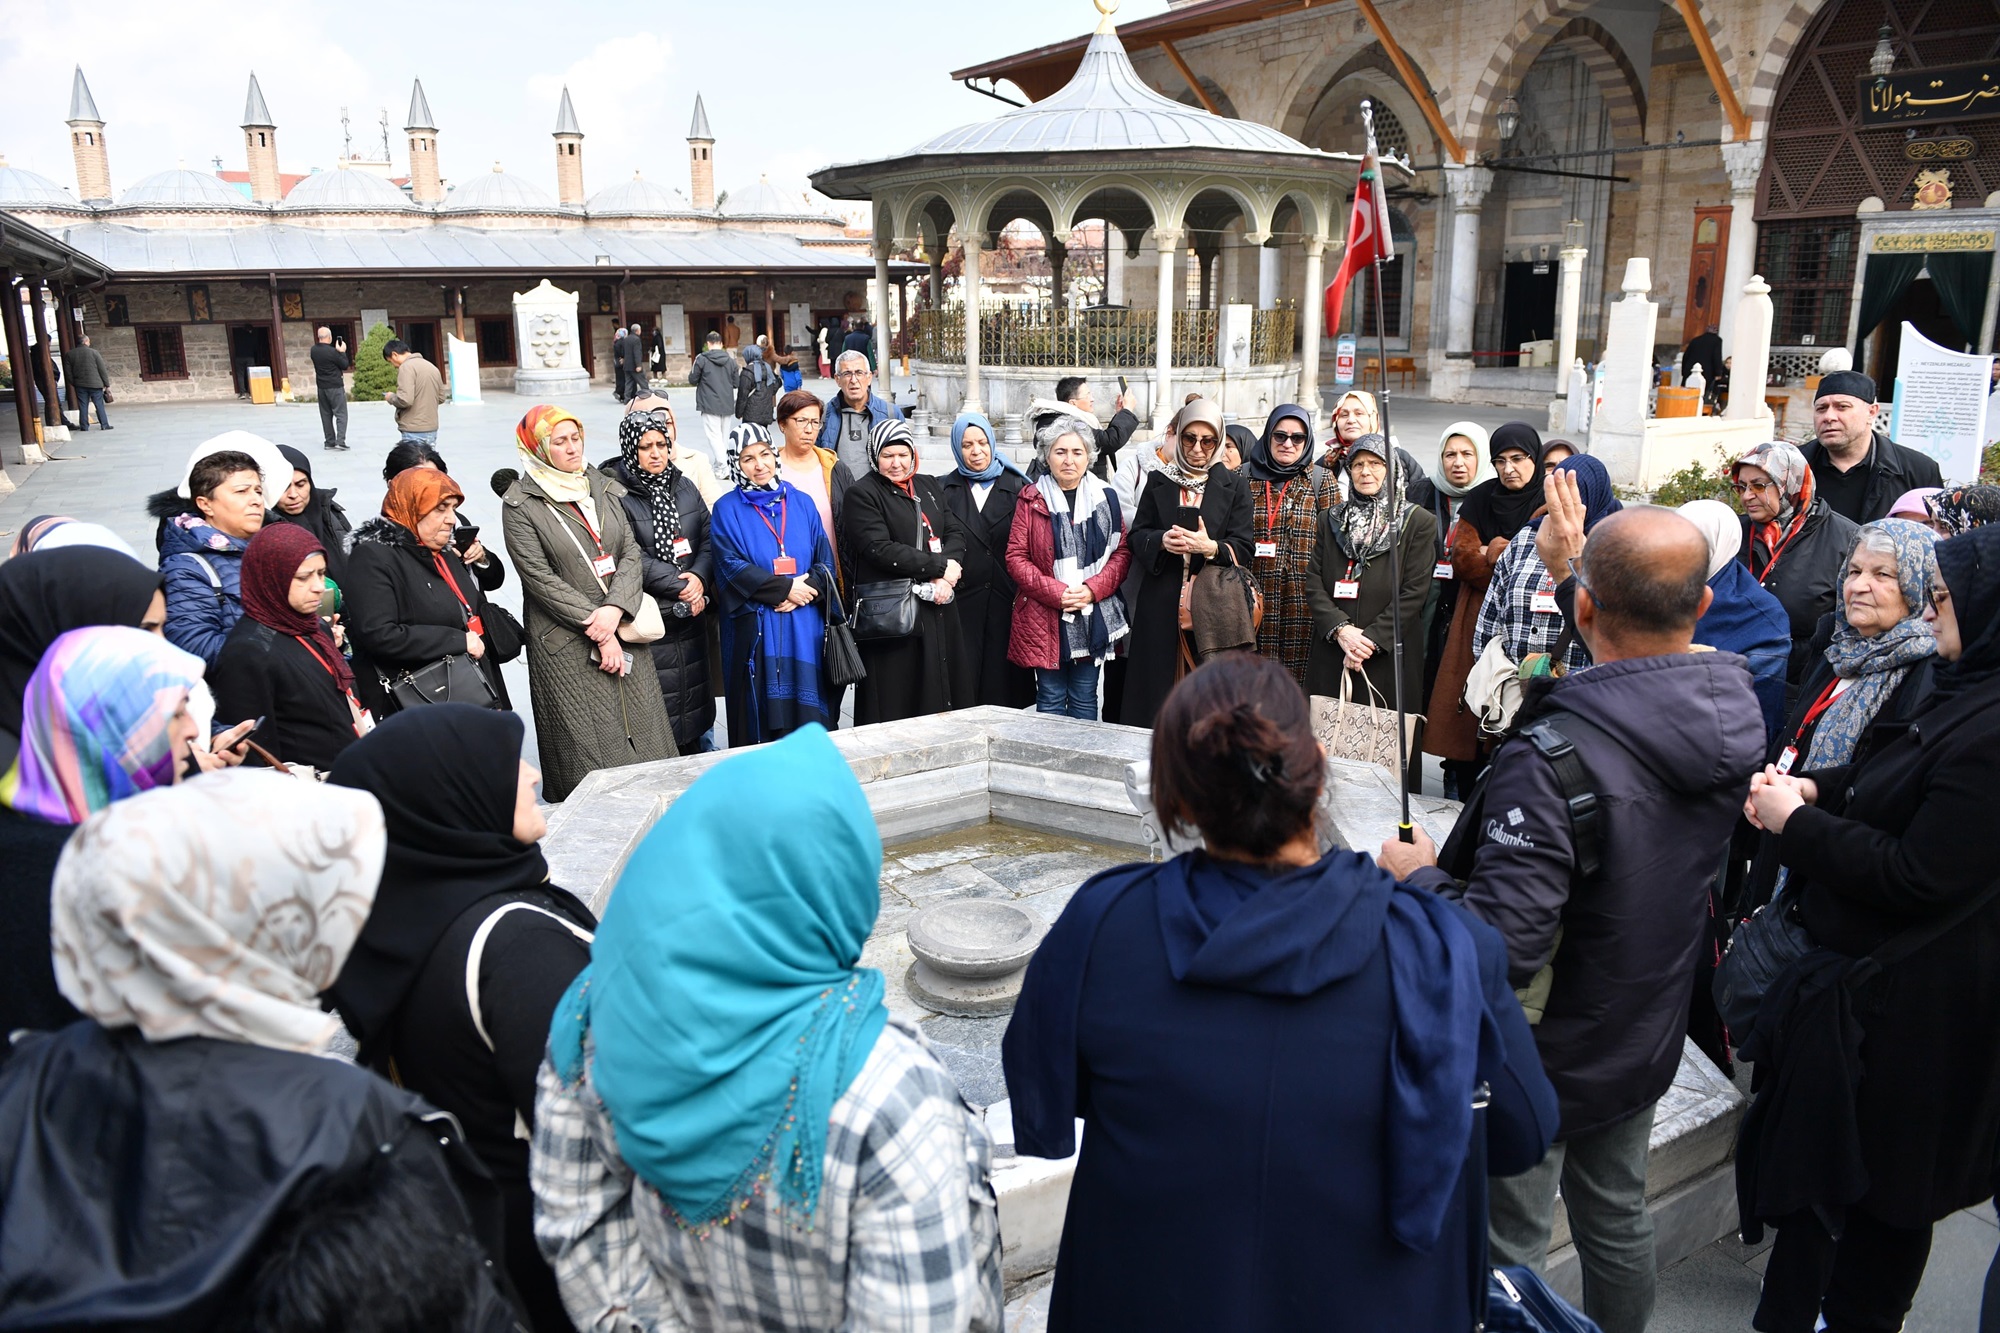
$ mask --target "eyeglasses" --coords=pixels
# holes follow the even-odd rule
[[[843,380],[866,378],[870,372],[866,370],[847,369],[837,372],[835,378]]]
[[[1567,565],[1569,574],[1581,588],[1589,594],[1599,610],[1606,611],[1610,609],[1587,578],[1582,561],[1582,556],[1568,558]]]
[[[817,428],[822,425],[823,417],[819,416],[806,417],[802,412],[789,419],[804,428]]]
[[[1218,443],[1218,437],[1213,435],[1199,434],[1183,431],[1180,437],[1181,443],[1186,446],[1198,448],[1213,447]]]
[[[1292,443],[1301,444],[1306,443],[1309,437],[1303,432],[1273,431],[1271,437],[1273,443]]]
[[[1740,481],[1732,482],[1730,487],[1733,492],[1740,496],[1751,494],[1763,494],[1776,489],[1776,483],[1769,480],[1752,480],[1747,482]]]

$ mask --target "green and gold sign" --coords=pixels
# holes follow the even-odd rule
[[[1875,234],[1870,240],[1868,248],[1871,253],[1885,254],[1904,253],[1989,252],[1995,249],[1995,231],[1960,230],[1956,231],[1889,232]]]
[[[1981,63],[1892,72],[1884,75],[1862,75],[1859,82],[1860,123],[1864,126],[1902,125],[1927,122],[1952,122],[2000,115],[2000,63]]]

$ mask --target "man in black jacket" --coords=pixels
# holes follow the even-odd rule
[[[632,329],[620,326],[612,342],[612,357],[614,368],[614,399],[622,404],[632,396],[631,370],[640,352],[640,345]]]
[[[1447,873],[1420,829],[1414,844],[1386,843],[1377,860],[1401,879],[1453,895],[1499,930],[1508,945],[1512,981],[1523,988],[1553,966],[1536,1042],[1561,1106],[1559,1140],[1542,1163],[1521,1176],[1490,1182],[1493,1263],[1544,1265],[1559,1182],[1583,1265],[1586,1312],[1609,1333],[1643,1333],[1654,1301],[1655,1241],[1643,1191],[1655,1104],[1672,1084],[1683,1050],[1690,977],[1705,934],[1709,886],[1764,749],[1761,712],[1741,657],[1690,650],[1695,623],[1709,602],[1706,541],[1691,523],[1671,511],[1637,507],[1601,521],[1574,562],[1576,627],[1596,665],[1549,683],[1538,682],[1446,847],[1464,855]],[[1555,752],[1568,742],[1596,799],[1594,812],[1572,814]],[[1596,874],[1579,866],[1596,849]]]
[[[315,388],[324,439],[324,448],[330,450],[346,450],[345,436],[348,420],[348,399],[345,376],[351,365],[345,339],[336,340],[330,327],[320,326],[316,331],[314,344],[309,353],[315,379]]]
[[[1109,424],[1095,429],[1093,472],[1101,479],[1107,479],[1118,451],[1138,427],[1138,420],[1133,410],[1137,400],[1129,390],[1117,396],[1114,413]],[[1056,399],[1076,409],[1078,413],[1095,421],[1094,401],[1087,378],[1071,376],[1059,380],[1056,387]]]
[[[1919,451],[1897,444],[1876,430],[1880,413],[1873,379],[1855,371],[1842,371],[1822,377],[1814,402],[1815,439],[1801,448],[1814,474],[1818,492],[1830,509],[1858,525],[1888,517],[1896,500],[1912,489],[1943,486],[1938,462]]]

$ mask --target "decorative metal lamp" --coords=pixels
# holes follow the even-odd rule
[[[1878,39],[1869,60],[1869,69],[1872,74],[1879,76],[1890,72],[1895,62],[1895,54],[1891,44],[1892,28],[1885,22],[1878,31]]]
[[[1496,119],[1500,137],[1503,143],[1512,141],[1519,128],[1521,116],[1521,105],[1514,96],[1510,95],[1502,101],[1497,111]]]

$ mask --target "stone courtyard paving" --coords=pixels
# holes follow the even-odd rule
[[[383,490],[381,458],[397,437],[391,410],[381,403],[351,405],[347,453],[324,452],[317,409],[310,405],[257,406],[236,402],[112,406],[114,432],[77,434],[52,449],[50,462],[32,470],[8,463],[5,471],[18,489],[0,497],[0,552],[28,517],[59,512],[107,524],[144,556],[153,550],[154,523],[145,513],[146,496],[176,484],[191,448],[222,431],[241,428],[307,452],[320,484],[334,488],[353,523],[376,514]],[[1693,1333],[1747,1327],[1769,1245],[1753,1250],[1724,1239],[1663,1272],[1652,1333]],[[1930,1265],[1906,1327],[1907,1333],[1943,1333],[1975,1327],[1985,1269],[2000,1244],[2000,1223],[1990,1203],[1948,1217],[1936,1230]],[[443,410],[438,447],[466,492],[465,511],[494,550],[503,550],[498,502],[486,483],[493,470],[514,467],[514,425],[532,401],[490,390],[481,404],[455,404]],[[1434,459],[1437,435],[1451,421],[1468,418],[1489,427],[1535,414],[1515,409],[1437,403],[1398,395],[1392,408],[1394,435],[1426,467]],[[1029,870],[937,848],[951,864],[923,865],[924,847],[891,848],[884,882],[965,875]],[[586,424],[587,456],[593,464],[615,456],[619,406],[601,385],[590,396],[562,402]],[[1046,1326],[1047,1287],[1018,1298],[1009,1309],[1008,1333],[1040,1333]],[[508,685],[528,726],[527,754],[535,751],[524,664],[507,667]],[[690,389],[668,389],[684,438],[701,439]],[[519,583],[511,577],[495,598],[519,613]],[[827,381],[807,381],[824,396],[832,390]],[[890,976],[892,993],[900,988],[900,969]]]

